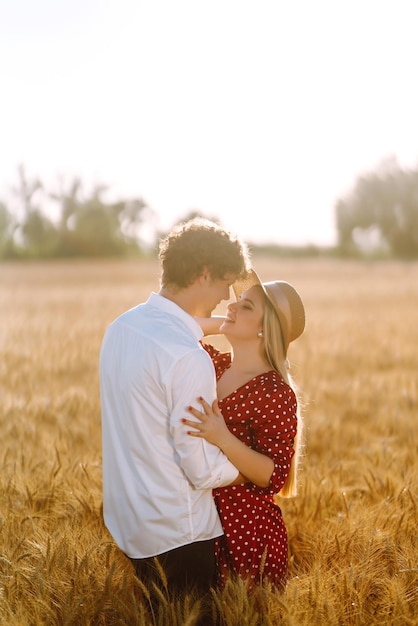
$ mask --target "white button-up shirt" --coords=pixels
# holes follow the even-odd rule
[[[216,397],[216,381],[211,359],[199,343],[203,333],[195,320],[176,304],[154,292],[146,302],[124,313],[109,326],[104,336],[100,358],[100,382],[102,413],[103,497],[105,524],[121,550],[131,558],[142,558],[157,555],[192,542],[210,539],[222,534],[222,529],[212,496],[212,488],[230,484],[238,475],[238,471],[218,448],[202,439],[187,435],[187,427],[180,421],[184,417],[190,418],[187,407],[193,405],[199,408],[198,397],[202,395],[210,404]]]

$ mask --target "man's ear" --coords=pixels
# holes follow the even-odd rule
[[[200,284],[204,285],[210,278],[210,274],[209,269],[205,266],[202,271],[200,275],[198,281],[199,279]]]

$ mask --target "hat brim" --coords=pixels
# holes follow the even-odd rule
[[[303,304],[299,295],[293,287],[285,281],[275,281],[263,283],[257,274],[254,270],[250,270],[246,277],[235,282],[232,286],[235,296],[238,300],[244,292],[255,286],[260,286],[273,308],[280,322],[283,338],[285,353],[287,353],[288,344],[302,334],[305,324],[305,317]],[[297,316],[295,319],[295,306],[296,304]],[[292,302],[292,311],[291,309],[290,302]]]
[[[251,269],[248,273],[246,277],[241,279],[237,280],[232,286],[233,291],[236,298],[238,300],[242,294],[253,286],[258,285],[262,287],[265,292],[262,282],[255,271]]]
[[[269,289],[270,283],[263,284],[255,270],[251,269],[245,278],[240,279],[233,284],[232,287],[237,300],[241,297],[242,294],[254,286],[260,286],[262,289],[266,297],[272,305],[275,312],[280,322],[284,345],[285,352],[286,354],[289,343],[289,332],[288,305],[286,299],[280,298],[282,306],[286,310],[287,316],[284,312],[278,305],[277,300],[277,294],[272,294]]]

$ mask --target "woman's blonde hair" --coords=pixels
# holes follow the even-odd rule
[[[280,374],[285,382],[290,386],[296,396],[297,406],[297,432],[295,437],[293,446],[294,452],[290,467],[290,471],[285,483],[280,491],[277,495],[284,497],[292,497],[297,495],[298,481],[298,471],[302,448],[303,419],[296,386],[289,371],[288,365],[288,361],[285,355],[282,331],[279,319],[269,299],[265,296],[265,305],[263,321],[263,333],[265,354],[270,366]]]

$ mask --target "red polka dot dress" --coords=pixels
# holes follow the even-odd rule
[[[294,451],[293,444],[297,429],[296,402],[295,394],[278,372],[271,370],[254,378],[218,403],[229,430],[238,438],[252,448],[272,458],[274,462],[274,469],[268,488],[262,488],[250,483],[216,489],[213,493],[225,535],[217,539],[216,552],[218,571],[218,581],[221,587],[231,573],[247,580],[252,584],[267,581],[280,588],[285,582],[288,564],[288,544],[287,533],[280,507],[276,504],[273,497],[283,486],[288,476]],[[231,363],[231,354],[221,353],[211,346],[204,345],[213,360],[218,380]]]

